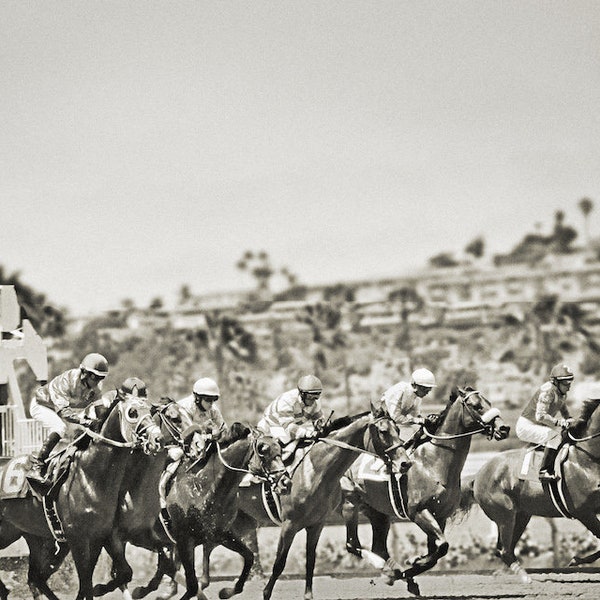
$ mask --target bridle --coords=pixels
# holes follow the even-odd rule
[[[403,445],[401,440],[382,450],[381,454],[365,449],[359,448],[348,443],[326,437],[316,438],[315,442],[320,442],[356,452],[360,454],[367,454],[384,461],[389,470],[393,473],[393,461],[391,454]],[[385,421],[389,422],[396,432],[399,432],[398,426],[389,415],[384,415],[379,417],[375,417],[369,424],[370,436],[374,439],[372,431],[377,428],[376,426],[378,422]]]
[[[467,401],[472,395],[477,394],[484,399],[484,396],[476,390],[472,390],[460,396],[459,400],[462,406],[463,413],[466,410],[472,419],[480,428],[459,434],[437,435],[431,433],[425,428],[423,428],[424,434],[432,440],[449,440],[473,436],[481,433],[485,433],[491,438],[494,432],[494,420],[501,415],[498,408],[492,407],[487,410],[483,414],[479,414]]]

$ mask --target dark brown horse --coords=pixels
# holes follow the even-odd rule
[[[146,586],[136,588],[133,592],[133,598],[141,598],[157,589],[164,575],[168,575],[173,581],[173,594],[176,590],[175,575],[178,565],[174,559],[174,544],[166,532],[159,518],[160,510],[159,488],[161,477],[169,460],[169,451],[176,449],[185,454],[189,446],[188,440],[197,429],[193,424],[188,413],[174,401],[165,398],[153,405],[152,409],[154,421],[160,428],[163,442],[161,451],[153,454],[139,455],[136,460],[128,463],[121,491],[121,498],[116,520],[110,536],[104,547],[112,559],[113,563],[111,571],[112,579],[106,583],[94,585],[94,596],[101,596],[111,592],[118,587],[125,592],[127,584],[131,581],[133,574],[125,553],[127,543],[155,552],[158,557],[157,572]]]
[[[567,434],[566,447],[558,456],[567,455],[561,469],[562,474],[556,491],[560,500],[564,503],[559,510],[552,501],[548,484],[543,485],[536,479],[523,479],[520,475],[526,450],[532,452],[532,448],[511,450],[500,453],[485,464],[465,487],[461,504],[462,510],[467,510],[473,502],[479,504],[483,511],[498,527],[498,540],[496,554],[525,583],[531,579],[515,555],[514,550],[532,516],[541,516],[549,518],[563,517],[561,510],[580,522],[597,537],[600,538],[600,522],[597,515],[600,511],[600,420],[599,400],[590,400],[585,403],[577,423]],[[586,556],[573,558],[571,564],[589,563],[600,557],[600,551]]]
[[[417,448],[411,457],[412,465],[400,487],[405,490],[404,507],[401,497],[394,498],[394,492],[390,495],[389,480],[359,480],[357,462],[347,474],[344,483],[344,501],[342,511],[347,530],[346,546],[349,552],[361,556],[362,551],[358,537],[359,508],[370,518],[373,532],[372,552],[388,562],[391,583],[395,579],[406,579],[410,593],[419,594],[419,586],[414,580],[415,576],[432,568],[447,552],[449,546],[444,534],[447,519],[453,514],[460,501],[460,475],[465,463],[473,435],[480,433],[499,439],[507,438],[510,428],[502,421],[500,414],[480,392],[468,388],[455,390],[438,420],[439,424],[435,434],[425,431],[430,440]],[[427,536],[428,553],[414,559],[411,567],[404,571],[390,558],[387,547],[387,536],[391,521],[394,517],[408,519],[418,525]]]
[[[141,446],[147,452],[157,451],[160,447],[160,430],[151,420],[149,405],[140,398],[127,395],[117,396],[99,434],[86,432],[92,438],[88,447],[76,452],[68,473],[55,498],[56,513],[61,523],[67,546],[71,550],[79,579],[78,599],[92,600],[92,575],[104,541],[111,532],[118,504],[119,492],[131,450]],[[2,522],[7,524],[6,531],[14,536],[16,529],[25,537],[42,540],[44,545],[53,538],[47,523],[42,503],[35,496],[2,500]],[[43,593],[55,598],[48,588],[41,583],[38,576],[36,582]],[[52,572],[53,562],[46,560],[42,577]],[[36,550],[32,559],[40,558]],[[5,541],[0,539],[0,547]]]
[[[231,529],[238,511],[239,504],[238,487],[244,475],[249,473],[272,486],[281,493],[288,493],[291,482],[283,464],[281,447],[275,439],[235,422],[221,441],[213,443],[206,459],[197,464],[184,465],[177,472],[167,496],[167,508],[171,518],[171,535],[176,543],[178,554],[185,571],[186,591],[180,600],[187,600],[196,595],[202,596],[195,573],[194,554],[195,547],[202,544],[212,547],[221,545],[241,555],[244,561],[243,568],[234,586],[220,589],[219,598],[227,598],[242,592],[254,560],[253,554],[241,537]]]
[[[299,450],[307,453],[292,474],[292,487],[290,495],[281,498],[282,523],[280,536],[272,574],[263,591],[263,598],[267,600],[271,597],[274,585],[283,571],[292,542],[299,530],[306,529],[306,574],[304,599],[312,599],[312,586],[316,555],[316,547],[323,528],[331,513],[341,502],[340,478],[356,458],[357,454],[362,451],[370,452],[383,459],[391,471],[400,472],[409,467],[405,452],[401,445],[397,427],[387,412],[382,408],[371,406],[371,411],[350,417],[343,417],[330,424],[310,449]],[[272,525],[272,521],[261,500],[261,493],[256,491],[257,485],[240,488],[240,511],[234,528],[241,534],[259,525]],[[205,558],[204,569],[207,574],[210,549],[205,547]]]

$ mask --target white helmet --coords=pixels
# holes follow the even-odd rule
[[[194,383],[193,389],[193,393],[197,395],[210,396],[220,397],[220,391],[218,386],[216,382],[211,378],[205,377],[206,378],[201,378]]]
[[[411,383],[419,386],[431,388],[436,387],[435,377],[432,372],[425,368],[421,368],[416,370],[412,373],[411,379]]]

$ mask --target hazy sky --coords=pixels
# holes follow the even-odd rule
[[[459,251],[477,235],[484,234],[490,252],[506,252],[539,221],[549,232],[555,210],[564,208],[570,225],[583,229],[577,202],[586,195],[597,203],[591,222],[592,233],[600,236],[600,1],[341,1],[203,2],[165,1],[41,2],[0,1],[0,263],[77,315],[116,306],[127,296],[143,306],[159,294],[170,304],[184,282],[196,293],[249,287],[252,281],[234,267],[244,250],[267,250],[275,267],[287,266],[306,284],[401,274],[424,266],[430,256],[442,251]]]

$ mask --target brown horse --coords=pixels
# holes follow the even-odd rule
[[[263,591],[264,600],[270,599],[275,584],[284,569],[290,547],[297,533],[303,529],[307,531],[306,546],[306,574],[304,599],[312,599],[312,587],[317,545],[322,530],[331,512],[341,501],[340,478],[356,458],[358,452],[367,451],[383,459],[391,471],[401,472],[410,466],[400,440],[397,427],[385,409],[371,405],[371,411],[350,417],[343,417],[328,425],[310,450],[304,448],[305,456],[292,473],[292,487],[290,495],[281,498],[281,531],[272,574]],[[234,529],[240,533],[262,525],[273,525],[272,521],[262,502],[260,492],[256,491],[257,485],[239,488],[240,510]],[[207,574],[210,549],[205,546],[204,570]]]
[[[219,598],[228,598],[242,592],[254,560],[253,554],[244,541],[232,529],[239,505],[238,487],[245,474],[251,474],[284,494],[289,493],[291,482],[282,461],[282,450],[277,440],[256,430],[252,430],[240,423],[234,423],[223,439],[214,443],[205,460],[183,466],[176,473],[167,497],[167,509],[171,518],[171,536],[175,541],[178,554],[185,571],[186,591],[180,600],[187,600],[195,595],[204,596],[199,589],[195,571],[194,556],[195,547],[202,544],[212,547],[221,545],[241,555],[244,561],[242,571],[234,586],[220,589]]]
[[[473,434],[486,433],[490,438],[503,439],[509,435],[509,428],[502,420],[499,413],[481,393],[471,388],[455,390],[439,418],[436,434],[424,430],[429,440],[417,448],[411,458],[413,463],[400,485],[404,499],[395,496],[388,480],[358,480],[358,461],[347,474],[344,482],[344,499],[342,514],[346,523],[347,535],[346,546],[349,552],[359,556],[363,554],[358,537],[359,508],[367,515],[371,522],[373,534],[372,552],[388,562],[390,583],[399,578],[406,580],[410,593],[419,594],[419,586],[414,580],[415,576],[430,569],[447,553],[449,546],[444,534],[447,519],[453,514],[460,501],[460,475],[465,463]],[[387,547],[387,536],[391,521],[393,517],[412,520],[427,536],[428,553],[414,559],[410,568],[404,571],[390,557]],[[379,567],[384,561],[375,560]]]
[[[156,452],[160,447],[160,429],[152,422],[149,405],[139,398],[127,395],[117,396],[99,434],[87,430],[91,440],[88,447],[76,452],[65,481],[58,490],[55,498],[56,514],[61,523],[67,547],[71,550],[79,579],[78,599],[92,600],[92,575],[104,541],[111,532],[118,504],[119,492],[131,450],[141,446],[146,452]],[[26,538],[42,540],[44,546],[54,538],[46,520],[43,506],[37,497],[28,496],[24,498],[7,499],[2,501],[2,524],[7,523],[6,531],[14,536],[17,529]],[[63,559],[66,552],[52,562],[45,560],[43,577],[52,573],[53,564]],[[47,594],[47,586],[40,585],[40,590]],[[37,550],[32,557],[36,559],[42,556]],[[0,547],[5,541],[0,539]],[[41,584],[38,576],[36,583]]]
[[[598,485],[600,478],[600,410],[597,410],[600,400],[590,400],[585,403],[577,423],[566,433],[566,447],[558,456],[566,458],[561,468],[562,474],[557,488],[535,480],[525,480],[520,477],[525,453],[524,449],[511,450],[500,453],[485,464],[464,488],[461,509],[465,512],[475,501],[483,511],[498,527],[498,539],[496,554],[524,583],[531,580],[514,553],[515,547],[533,515],[554,518],[565,516],[561,511],[582,523],[596,537],[600,538],[600,522],[597,515],[600,511],[600,489]],[[600,557],[600,551],[586,556],[573,558],[571,564],[589,563]],[[562,499],[563,504],[559,510],[552,501],[550,492]]]

